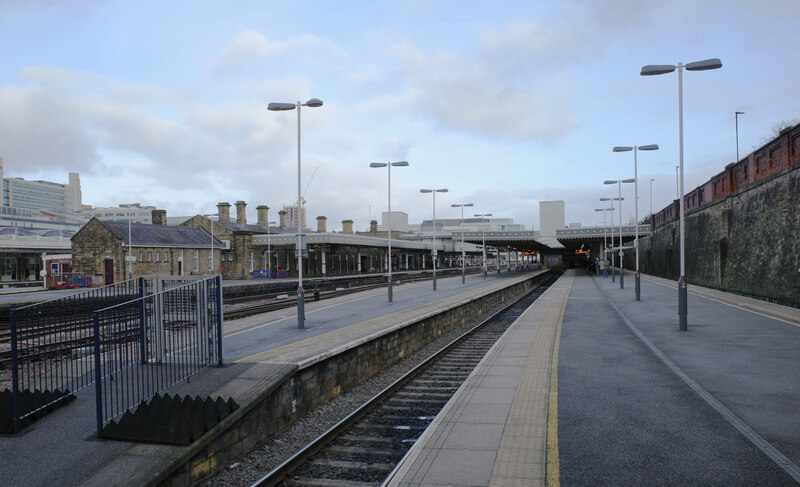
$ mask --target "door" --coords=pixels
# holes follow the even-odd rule
[[[113,259],[105,259],[105,285],[109,285],[114,283],[114,263]]]

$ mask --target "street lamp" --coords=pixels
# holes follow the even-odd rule
[[[267,278],[271,280],[271,235],[270,230],[270,226],[277,223],[273,221],[271,222],[267,222],[268,243],[267,258]]]
[[[482,232],[482,253],[483,279],[485,280],[487,276],[486,254],[485,235],[485,228],[482,224],[481,228]],[[492,216],[491,212],[486,214],[476,214],[473,216],[482,218],[486,217],[490,217]]]
[[[461,244],[462,264],[462,285],[465,284],[465,260],[464,237],[464,230],[463,225],[464,221],[463,215],[464,207],[471,207],[475,206],[471,203],[464,203],[460,204],[451,204],[451,207],[461,207],[461,224],[460,222],[462,240]]]
[[[658,150],[660,148],[655,144],[650,145],[636,146],[616,146],[613,148],[613,152],[624,152],[633,150],[634,154],[634,172],[635,194],[635,258],[636,262],[635,267],[635,300],[640,302],[640,276],[639,259],[638,226],[639,222],[638,213],[638,180],[637,157],[637,150],[648,151]]]
[[[620,231],[619,234],[619,254],[620,276],[620,289],[624,289],[624,273],[623,258],[624,254],[623,250],[622,219],[622,206],[621,202],[623,199],[621,196],[621,183],[632,183],[636,181],[632,177],[631,179],[619,180],[608,180],[604,181],[604,184],[618,184],[618,193],[619,195],[618,200],[620,201],[619,208]]]
[[[604,261],[606,257],[607,241],[607,235],[606,229],[607,231],[606,216],[606,211],[612,211],[612,218],[613,216],[613,207],[611,208],[597,208],[593,211],[600,212],[598,211],[603,211],[604,219],[604,242],[603,255],[603,259]]]
[[[739,141],[738,120],[738,115],[742,115],[746,112],[735,111],[735,117],[736,139],[736,161],[738,164],[739,160]]]
[[[383,163],[370,163],[369,167],[374,168],[387,167],[388,175],[388,239],[388,280],[388,302],[392,303],[392,262],[391,239],[391,221],[392,217],[391,212],[391,166],[401,167],[405,167],[410,164],[406,161],[397,161],[399,162]]]
[[[316,98],[311,98],[305,104],[298,101],[295,103],[287,103],[273,102],[268,104],[268,110],[273,111],[285,111],[297,109],[297,171],[298,175],[297,182],[297,203],[298,207],[297,220],[297,241],[296,245],[298,273],[298,281],[297,298],[298,308],[297,313],[298,329],[304,329],[304,292],[302,284],[302,237],[301,233],[302,221],[302,208],[303,202],[301,190],[301,109],[303,106],[310,107],[319,107],[323,105],[322,101]]]
[[[441,189],[420,189],[420,193],[431,193],[433,196],[433,234],[432,245],[433,267],[433,291],[436,291],[436,266],[438,254],[436,247],[435,240],[436,225],[435,214],[435,194],[438,192],[443,193],[448,192],[449,189],[443,188]]]
[[[611,205],[610,212],[611,210],[610,242],[611,240],[611,256],[612,282],[616,282],[615,275],[616,277],[615,264],[615,256],[613,251],[614,247],[614,220],[614,201],[620,201],[620,216],[621,214],[621,201],[624,199],[620,197],[618,198],[607,197],[609,198],[600,198],[599,201],[609,201]],[[621,233],[620,235],[620,248],[621,246]]]
[[[651,227],[653,223],[653,217],[652,188],[652,183],[654,182],[654,178],[650,178],[650,211]]]
[[[211,223],[211,266],[210,264],[212,275],[214,272],[214,220],[210,217],[219,217],[218,213],[214,213],[212,214],[203,214],[202,216],[210,219]]]
[[[684,331],[688,330],[687,319],[687,309],[688,291],[685,272],[685,241],[684,220],[685,206],[683,190],[684,180],[683,162],[684,158],[683,149],[683,106],[682,83],[682,73],[684,68],[690,71],[699,71],[717,69],[723,67],[719,58],[713,58],[705,60],[684,64],[680,62],[676,65],[646,65],[641,68],[640,75],[644,76],[657,75],[669,73],[677,69],[678,73],[679,136],[680,192],[679,196],[680,228],[680,277],[678,283],[678,300],[679,330]]]

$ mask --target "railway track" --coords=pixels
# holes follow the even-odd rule
[[[405,375],[304,448],[256,482],[252,487],[286,486],[290,487],[379,486],[391,472],[487,352],[506,330],[559,276],[553,276],[529,293],[455,340]]]

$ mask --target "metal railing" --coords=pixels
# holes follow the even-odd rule
[[[143,278],[139,278],[73,294],[68,296],[17,308],[11,311],[10,338],[11,353],[12,431],[18,433],[21,421],[60,401],[94,382],[92,354],[93,349],[92,311],[142,297],[144,283]]]
[[[94,312],[94,363],[97,415],[97,431],[100,436],[105,425],[172,386],[213,365],[222,365],[222,290],[221,275],[185,284],[169,283],[169,279],[162,279],[153,288],[156,292]]]

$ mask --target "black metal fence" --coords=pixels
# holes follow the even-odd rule
[[[11,359],[11,408],[10,421],[3,430],[17,432],[22,424],[42,411],[72,396],[74,392],[94,383],[94,363],[91,358],[94,352],[93,311],[143,297],[145,281],[139,278],[73,294],[69,296],[18,308],[11,311],[10,335]]]
[[[156,292],[94,312],[94,379],[96,390],[98,436],[109,422],[134,409],[157,394],[212,365],[222,365],[222,288],[220,275],[184,284],[162,279],[151,287]]]

